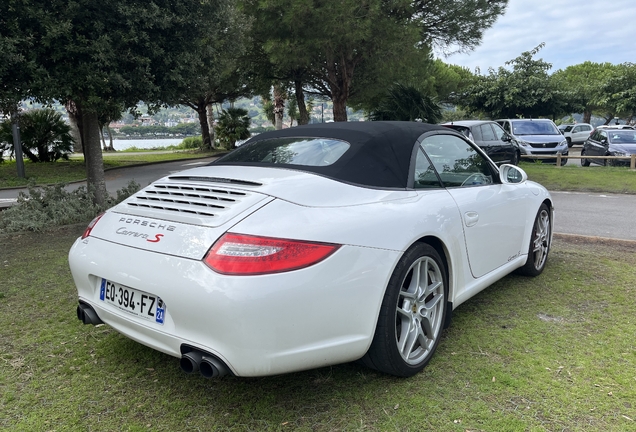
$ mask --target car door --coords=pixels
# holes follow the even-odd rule
[[[607,151],[607,132],[603,130],[599,130],[594,133],[593,137],[588,140],[588,146],[586,146],[586,155],[593,156],[604,156]],[[594,161],[598,163],[601,161]]]
[[[500,161],[508,163],[512,161],[517,151],[515,144],[513,144],[513,140],[512,136],[507,133],[499,124],[493,123],[490,125],[492,125],[499,148],[500,157]]]
[[[581,143],[585,141],[589,136],[591,129],[591,127],[587,125],[576,125],[572,128],[571,139],[572,143]]]
[[[478,126],[479,132],[481,136],[482,140],[482,145],[480,145],[487,155],[495,162],[499,162],[503,159],[500,153],[500,149],[501,150],[494,132],[490,124],[486,123]]]
[[[527,253],[528,245],[522,245],[525,228],[535,216],[529,207],[532,200],[523,198],[531,193],[525,184],[500,184],[498,177],[498,173],[488,160],[466,141],[454,135],[440,134],[425,138],[421,143],[421,147],[427,155],[444,186],[455,201],[462,219],[465,243],[472,275],[476,278],[481,277],[523,254]]]

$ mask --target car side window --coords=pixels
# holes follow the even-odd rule
[[[502,123],[502,126],[505,131],[511,134],[512,134],[510,123],[506,121]]]
[[[489,162],[469,144],[460,138],[452,135],[441,134],[427,137],[422,142],[421,147],[428,156],[443,183],[443,187],[465,187],[493,184],[493,174]]]
[[[485,141],[495,141],[496,139],[490,124],[485,124],[480,126],[480,131],[482,136],[482,140]]]
[[[442,186],[433,167],[431,165],[428,159],[420,147],[417,151],[414,174],[414,189],[433,188],[441,188]]]
[[[577,126],[572,129],[572,133],[578,133],[582,131],[582,127],[581,126]]]
[[[497,124],[491,124],[491,125],[494,130],[495,136],[498,141],[503,141],[504,137],[508,134]]]

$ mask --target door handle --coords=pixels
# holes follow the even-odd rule
[[[476,225],[479,219],[479,217],[478,213],[473,211],[469,211],[464,214],[465,226],[470,227]]]

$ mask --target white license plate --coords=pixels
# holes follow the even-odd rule
[[[166,311],[166,305],[160,297],[106,280],[102,278],[100,289],[100,300],[110,304],[125,312],[146,320],[155,322],[163,325]]]

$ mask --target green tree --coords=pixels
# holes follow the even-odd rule
[[[181,82],[179,104],[190,107],[197,112],[203,140],[203,148],[211,148],[214,141],[212,125],[214,121],[213,110],[214,104],[251,95],[254,91],[255,84],[252,79],[254,75],[248,58],[248,45],[249,39],[248,32],[251,26],[251,19],[237,8],[234,2],[227,2],[214,17],[213,27],[219,29],[204,36],[204,43],[196,46],[199,50],[196,54],[201,63],[201,67],[197,69],[194,79]]]
[[[622,63],[624,64],[614,65],[607,69],[605,79],[600,86],[599,108],[595,112],[604,117],[607,125],[615,116],[626,118],[631,121],[636,113],[636,65],[632,63]]]
[[[437,123],[441,120],[442,116],[441,110],[438,104],[431,98],[423,93],[413,86],[396,83],[387,91],[386,95],[374,110],[372,110],[369,116],[370,120],[375,121],[385,121],[389,120],[400,121],[421,121],[429,123]]]
[[[467,89],[463,99],[464,106],[472,111],[483,112],[491,118],[539,117],[559,115],[567,111],[567,101],[554,85],[548,72],[551,68],[551,64],[534,57],[544,45],[543,43],[533,49],[522,53],[514,59],[505,63],[510,69],[501,66],[497,71],[490,69],[488,76],[478,76],[475,80],[474,84]]]
[[[555,86],[562,92],[569,103],[572,112],[579,112],[583,113],[583,122],[590,123],[592,114],[601,112],[606,115],[607,108],[603,100],[605,96],[605,84],[616,67],[609,63],[596,63],[587,61],[577,65],[570,66],[562,70],[556,71],[551,78]]]
[[[105,202],[106,193],[99,133],[99,116],[114,103],[133,110],[140,101],[145,101],[153,111],[163,104],[176,104],[181,94],[180,90],[195,78],[205,64],[199,55],[210,35],[226,31],[219,18],[231,0],[155,0],[151,2],[139,0],[76,0],[72,2],[60,0],[3,0],[6,22],[16,22],[25,24],[11,27],[2,39],[30,42],[24,46],[13,44],[32,66],[26,80],[17,80],[17,93],[23,98],[30,96],[42,101],[56,100],[71,105],[81,133],[86,163],[89,189],[94,190],[96,202],[101,205]]]
[[[255,0],[244,0],[246,9],[254,16],[256,23],[254,27],[259,32],[255,39],[263,48],[271,63],[284,71],[302,71],[304,81],[312,92],[328,97],[333,101],[334,121],[347,121],[346,105],[349,100],[358,91],[370,90],[366,83],[375,83],[375,89],[382,89],[381,83],[399,81],[405,70],[413,71],[413,57],[429,58],[429,48],[434,45],[447,48],[454,47],[460,50],[468,50],[478,44],[483,33],[505,9],[508,0],[425,0],[410,2],[399,0],[344,0],[336,2],[324,2],[301,0],[282,0],[275,2]],[[296,90],[298,104],[301,109],[301,98]]]
[[[51,109],[37,109],[21,113],[18,117],[18,123],[21,132],[22,152],[33,162],[51,162],[60,159],[68,159],[68,155],[72,152],[73,142],[70,132],[70,127],[63,119],[61,114]],[[13,147],[7,144],[12,142],[12,131],[11,122],[8,120],[0,123],[0,142],[4,143],[4,149],[12,152]]]
[[[218,122],[215,128],[219,140],[224,148],[228,149],[232,149],[236,148],[236,141],[246,139],[250,137],[250,130],[249,132],[250,120],[247,110],[240,108],[229,108],[223,111],[219,117]]]

